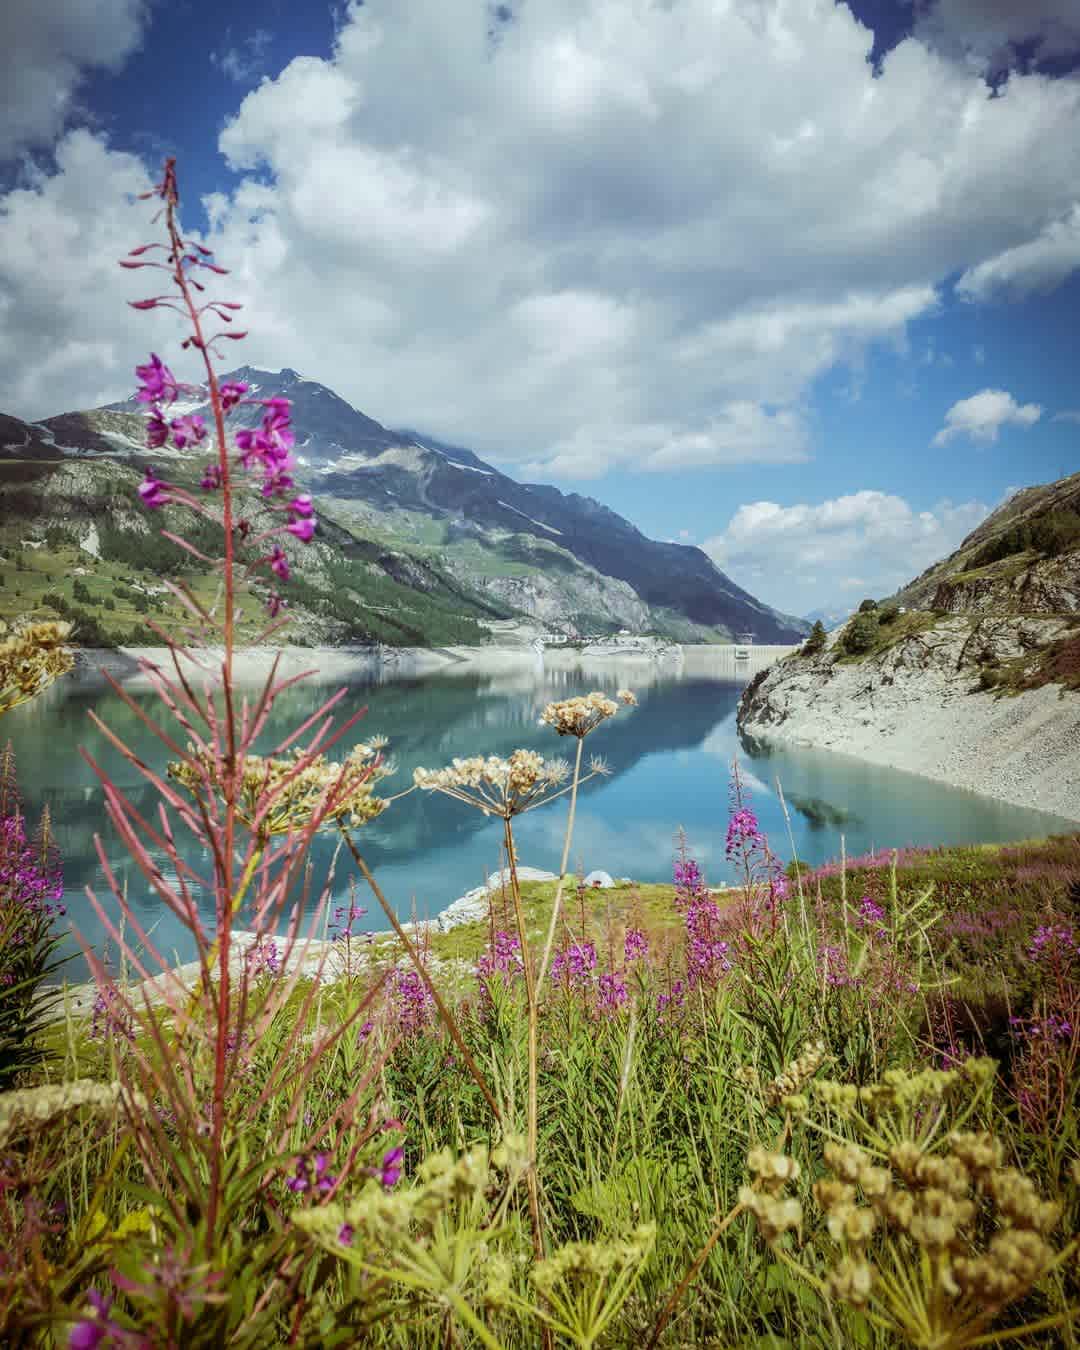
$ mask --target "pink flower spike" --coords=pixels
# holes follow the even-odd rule
[[[315,532],[317,521],[313,516],[291,522],[287,527],[288,531],[302,542],[310,542]]]
[[[158,299],[147,299],[142,301],[132,302],[127,302],[129,306],[138,310],[149,310],[158,306]]]
[[[299,494],[287,504],[287,510],[293,517],[310,517],[313,512],[313,503],[310,494]]]
[[[283,581],[288,581],[290,577],[290,571],[288,559],[282,549],[275,545],[270,561],[271,570]]]
[[[280,612],[282,608],[286,607],[287,603],[285,599],[275,592],[271,594],[267,602],[267,608],[271,618],[276,618]]]

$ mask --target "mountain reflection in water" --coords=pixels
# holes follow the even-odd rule
[[[633,688],[640,706],[621,710],[588,739],[585,749],[606,759],[612,775],[586,783],[580,796],[571,865],[652,883],[670,880],[675,833],[681,825],[710,883],[735,878],[724,856],[730,761],[739,752],[751,801],[774,850],[786,860],[792,852],[775,778],[783,783],[797,854],[812,864],[839,855],[841,832],[849,855],[896,846],[1021,839],[1070,828],[1069,823],[826,751],[783,749],[750,754],[738,745],[734,714],[742,686],[761,663],[762,653],[736,665],[730,648],[688,648],[680,661],[580,660],[571,652],[463,664],[424,677],[385,671],[354,682],[337,710],[343,717],[367,705],[350,739],[386,735],[397,773],[383,784],[387,796],[411,785],[414,766],[439,767],[457,755],[508,754],[519,746],[571,759],[575,743],[537,724],[545,703],[591,689]],[[115,780],[145,817],[156,811],[156,794],[88,720],[91,708],[147,762],[164,769],[163,748],[131,709],[109,689],[88,689],[61,682],[48,693],[5,717],[1,735],[13,743],[24,804],[32,822],[48,802],[63,856],[68,916],[87,941],[100,948],[104,935],[84,893],[87,884],[107,898],[93,842],[99,832],[119,878],[127,880],[131,907],[164,951],[190,958],[185,932],[152,894],[113,833],[92,770],[77,751],[81,744]],[[500,866],[501,823],[437,793],[412,792],[355,836],[398,914],[433,915]],[[518,818],[515,829],[521,863],[556,870],[568,808],[563,800]],[[281,696],[258,749],[267,751],[339,686],[306,681]],[[338,836],[318,836],[312,850],[314,894],[327,874]],[[334,895],[346,897],[351,860],[338,860]],[[155,717],[160,709],[151,693],[131,695]],[[373,902],[367,921],[376,931],[386,924]],[[193,844],[183,854],[198,869],[206,864]]]

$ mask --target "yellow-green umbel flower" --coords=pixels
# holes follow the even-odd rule
[[[236,811],[241,821],[267,838],[305,829],[316,813],[330,803],[320,823],[328,825],[341,821],[356,826],[373,819],[384,810],[387,802],[373,793],[377,783],[395,770],[381,759],[382,740],[358,743],[342,763],[332,763],[322,754],[298,768],[306,753],[295,749],[291,758],[273,759],[249,754],[244,760]],[[204,791],[208,780],[221,790],[213,758],[205,753],[194,754],[195,763],[170,762],[168,775],[194,794]],[[260,807],[266,796],[273,793],[271,809],[260,817]]]
[[[64,645],[71,634],[71,624],[57,621],[28,624],[0,641],[0,714],[8,711],[47,689],[56,679],[70,671],[75,663],[73,653]]]

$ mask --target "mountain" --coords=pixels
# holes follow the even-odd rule
[[[719,641],[748,630],[763,642],[797,641],[809,628],[803,621],[771,609],[731,581],[700,548],[652,541],[627,521],[590,497],[514,480],[465,450],[407,430],[391,430],[354,408],[328,388],[287,368],[278,374],[245,365],[221,377],[246,381],[254,398],[282,395],[291,399],[301,480],[316,498],[323,520],[340,531],[339,548],[375,548],[377,566],[404,587],[425,586],[424,568],[460,590],[468,616],[483,621],[478,603],[503,618],[516,615],[572,636],[649,631],[680,641]],[[144,406],[133,397],[120,404],[46,419],[32,426],[9,419],[0,424],[0,455],[59,463],[90,460],[136,470],[150,460],[172,473],[194,471],[197,457],[143,449]],[[208,413],[206,390],[188,388],[178,411]],[[261,408],[241,406],[229,417],[232,427],[257,424]]]
[[[1080,613],[1080,472],[1047,484],[1018,490],[963,540],[957,551],[932,566],[896,594],[896,601],[909,607],[960,613],[1032,614],[1037,613]]]
[[[833,631],[819,650],[802,647],[750,681],[741,698],[736,721],[749,753],[774,741],[825,747],[1024,805],[1080,820],[1080,577],[1080,474],[1016,493],[963,541],[959,548],[900,590],[893,600]]]
[[[803,616],[804,621],[811,625],[820,621],[827,631],[831,631],[845,621],[853,611],[849,608],[832,607],[834,608],[818,608],[808,613]]]

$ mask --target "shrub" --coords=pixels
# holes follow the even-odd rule
[[[900,608],[898,604],[894,603],[890,603],[880,607],[878,611],[878,619],[880,624],[891,624],[896,621],[900,614]]]
[[[842,640],[844,649],[849,654],[856,655],[864,653],[872,649],[877,639],[879,626],[876,613],[869,611],[860,611],[849,623],[844,632]]]
[[[81,578],[76,578],[73,584],[72,593],[74,601],[81,604],[89,604],[93,603],[93,598],[89,589]]]
[[[877,602],[871,598],[866,598],[861,603],[859,607],[858,613],[862,614],[874,611],[878,608]]]
[[[813,655],[818,653],[825,647],[827,636],[823,623],[819,620],[814,623],[812,630],[803,645],[802,651],[804,655]]]

